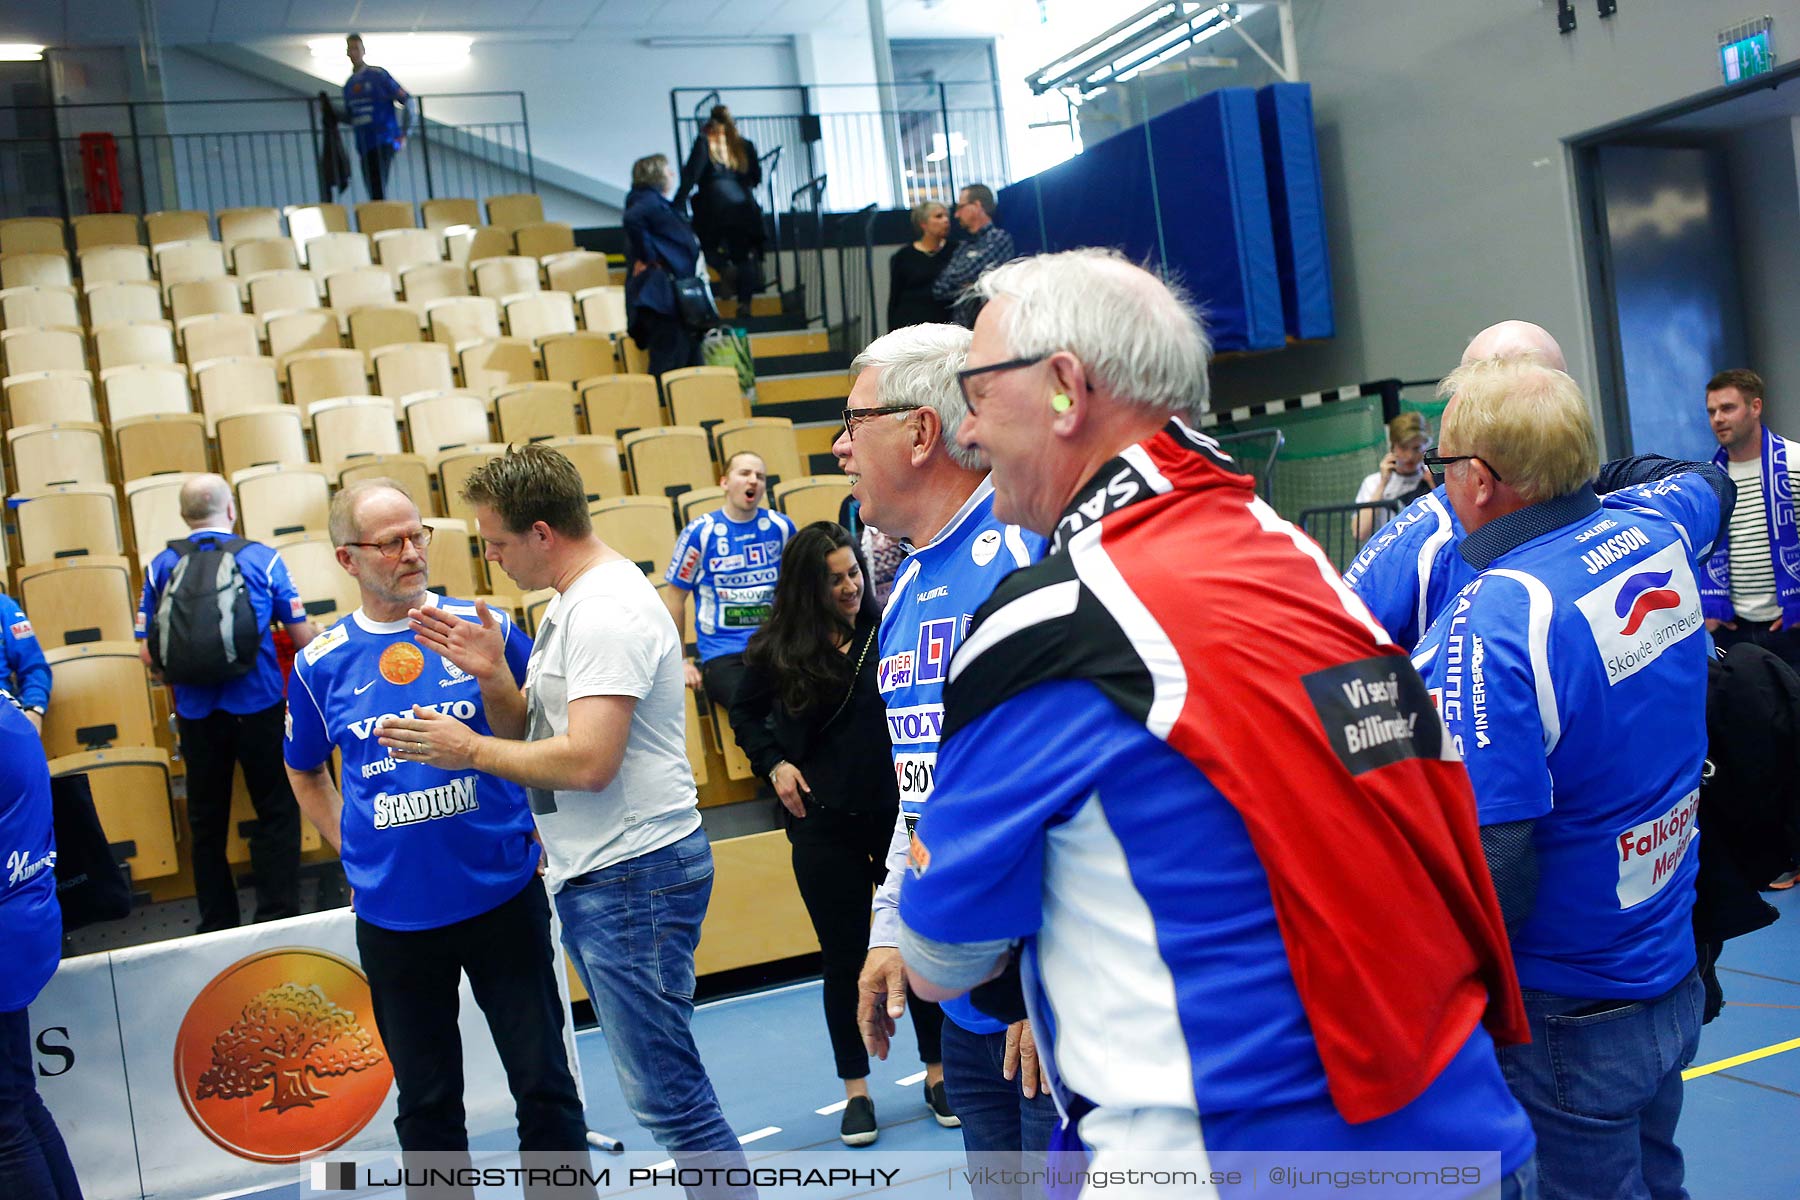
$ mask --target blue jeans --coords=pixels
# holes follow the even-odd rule
[[[1529,1045],[1501,1047],[1498,1056],[1507,1084],[1530,1116],[1537,1139],[1537,1165],[1541,1200],[1602,1196],[1618,1200],[1686,1200],[1683,1158],[1673,1139],[1684,1095],[1681,1072],[1696,1056],[1704,992],[1697,973],[1691,972],[1667,994],[1645,1002],[1597,1001],[1526,990],[1523,994],[1533,1040]]]
[[[594,1005],[627,1106],[663,1149],[685,1166],[745,1167],[740,1141],[725,1120],[691,1032],[695,979],[694,956],[712,887],[713,859],[704,831],[697,831],[671,845],[569,880],[555,897],[563,928],[563,942]],[[689,1191],[694,1196],[755,1196],[754,1190],[723,1187]]]
[[[52,1200],[81,1200],[82,1194],[61,1135],[36,1090],[32,1049],[26,1010],[0,1013],[0,1196]]]
[[[1003,1075],[1006,1033],[975,1034],[944,1018],[941,1037],[945,1088],[951,1107],[960,1119],[965,1150],[973,1162],[1011,1169],[1042,1170],[1052,1136],[1061,1119],[1046,1087],[1033,1099],[1024,1098],[1018,1079],[1007,1080]],[[973,1200],[1042,1200],[1042,1186],[1033,1182],[1016,1188],[969,1180]],[[1001,1158],[1001,1154],[1017,1160],[1018,1168]]]

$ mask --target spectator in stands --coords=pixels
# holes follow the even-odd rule
[[[784,514],[759,506],[765,495],[766,467],[761,457],[748,451],[731,455],[719,484],[726,491],[722,508],[693,518],[678,537],[665,573],[669,587],[663,596],[678,633],[683,629],[688,595],[697,597],[695,626],[698,662],[684,661],[687,686],[701,688],[722,713],[728,710],[743,670],[744,647],[768,615],[785,544],[794,535],[795,524]]]
[[[953,322],[952,303],[934,294],[934,286],[950,258],[945,248],[949,230],[949,211],[940,201],[928,200],[914,205],[910,215],[917,239],[896,250],[890,260],[890,284],[887,308],[887,327],[889,331],[910,325]]]
[[[14,697],[34,729],[41,730],[52,687],[52,676],[29,619],[17,602],[0,592],[0,622],[5,625],[5,635],[0,637],[0,684]]]
[[[984,272],[1016,257],[1012,236],[995,224],[996,198],[991,188],[977,182],[960,190],[955,216],[970,238],[950,250],[950,258],[932,285],[932,297],[953,307],[955,321],[972,329],[982,302],[967,291]]]
[[[1306,539],[1254,497],[1255,481],[1177,417],[1206,406],[1208,341],[1193,306],[1113,251],[1083,250],[1022,260],[991,272],[962,384],[968,407],[957,440],[991,460],[995,512],[1053,540],[1049,557],[1008,577],[982,606],[951,662],[937,787],[917,826],[901,900],[902,952],[920,995],[955,996],[1009,969],[1022,941],[1030,1011],[1055,1015],[1043,1035],[1058,1099],[1101,1172],[1144,1162],[1143,1153],[1294,1149],[1498,1151],[1504,1180],[1482,1180],[1492,1196],[1531,1196],[1532,1129],[1504,1088],[1493,1039],[1520,1040],[1525,1026],[1498,905],[1480,860],[1474,801],[1418,675],[1301,547]]]
[[[1394,501],[1394,511],[1429,493],[1433,487],[1433,480],[1423,464],[1423,457],[1429,439],[1423,416],[1416,412],[1403,412],[1387,424],[1388,453],[1382,459],[1378,471],[1366,477],[1357,491],[1354,502],[1360,504],[1381,501]],[[1366,540],[1376,526],[1374,511],[1358,513],[1357,540]]]
[[[311,641],[295,662],[288,711],[285,763],[300,808],[341,858],[355,899],[357,946],[369,981],[374,1015],[398,1083],[397,1136],[405,1152],[467,1152],[461,1056],[443,1050],[459,1041],[457,987],[464,973],[486,1018],[516,1103],[519,1145],[524,1152],[586,1156],[585,1121],[564,1045],[564,1017],[546,895],[537,875],[540,857],[524,792],[517,784],[476,770],[456,773],[388,755],[375,739],[384,715],[411,713],[413,704],[449,713],[477,733],[488,733],[483,685],[445,658],[422,651],[407,621],[410,609],[492,630],[502,659],[484,677],[485,685],[518,693],[530,653],[530,640],[502,613],[428,592],[426,548],[432,538],[411,498],[391,479],[351,483],[332,498],[329,525],[339,564],[358,582],[362,605]],[[341,754],[342,796],[327,769],[334,748]]]
[[[1441,445],[1446,490],[1464,530],[1459,552],[1478,576],[1427,632],[1414,654],[1474,785],[1485,853],[1507,924],[1532,1040],[1499,1049],[1508,1085],[1532,1117],[1545,1196],[1682,1196],[1683,1162],[1673,1138],[1682,1102],[1682,1071],[1697,1051],[1703,1002],[1692,922],[1698,854],[1690,854],[1706,747],[1707,646],[1698,581],[1706,558],[1726,537],[1734,488],[1722,469],[1662,459],[1647,481],[1596,496],[1597,436],[1586,401],[1569,376],[1535,361],[1485,359],[1447,377]]]
[[[35,1087],[36,1066],[27,1009],[53,975],[61,958],[62,922],[58,903],[50,777],[35,725],[27,721],[8,696],[0,692],[0,849],[6,869],[0,876],[0,946],[4,947],[5,968],[0,971],[0,1195],[21,1200],[79,1200],[82,1194],[64,1141]]]
[[[280,756],[284,727],[283,683],[269,626],[279,619],[296,649],[304,648],[316,633],[280,555],[267,546],[235,536],[236,509],[229,484],[219,475],[201,474],[184,483],[179,496],[180,514],[192,533],[157,554],[147,570],[137,622],[140,653],[154,674],[166,666],[177,638],[198,652],[218,652],[213,682],[185,683],[171,678],[181,752],[187,764],[187,802],[200,933],[236,927],[240,919],[237,889],[226,851],[235,765],[241,767],[257,819],[248,838],[259,922],[297,915],[300,817]],[[205,612],[190,609],[187,588],[165,596],[179,567],[183,580],[196,562],[216,569],[223,554],[234,555],[258,639],[254,660],[245,668],[228,647],[217,645],[218,612],[212,612],[213,643],[184,638],[184,632],[203,626]]]
[[[1754,370],[1732,369],[1719,372],[1708,382],[1705,399],[1710,424],[1720,446],[1713,459],[1735,482],[1739,493],[1725,552],[1713,555],[1703,587],[1708,628],[1721,648],[1747,641],[1762,645],[1800,670],[1800,534],[1797,530],[1796,482],[1800,482],[1800,444],[1773,433],[1763,422],[1763,380]]]
[[[354,133],[364,181],[370,200],[386,199],[386,182],[393,157],[405,144],[413,113],[411,96],[385,69],[365,63],[365,43],[360,33],[351,33],[346,40],[346,54],[353,68],[352,74],[343,86],[343,98]]]
[[[839,525],[819,521],[798,532],[787,547],[772,613],[750,640],[745,656],[746,668],[730,710],[733,728],[756,773],[769,780],[783,807],[795,877],[821,948],[825,1021],[846,1100],[839,1136],[848,1145],[868,1145],[878,1138],[876,1115],[867,1084],[870,1063],[857,1026],[857,979],[869,941],[868,897],[886,875],[885,858],[898,813],[898,785],[890,759],[885,706],[879,689],[877,640],[882,616],[850,534]],[[941,1086],[941,1009],[915,999],[911,1008],[920,1058],[926,1063],[926,1096]],[[939,1123],[954,1125],[957,1118],[945,1113]]]
[[[711,108],[709,119],[696,138],[682,173],[681,184],[673,203],[677,211],[685,207],[692,192],[692,225],[709,260],[729,277],[737,299],[739,317],[749,317],[751,300],[763,287],[761,259],[765,238],[763,214],[754,192],[762,181],[762,170],[754,144],[740,134],[727,106],[720,104]]]
[[[628,335],[648,353],[648,371],[659,378],[665,371],[699,364],[699,342],[682,318],[675,291],[675,278],[695,276],[701,244],[689,224],[667,198],[673,182],[667,156],[657,154],[638,159],[632,167],[632,187],[627,197],[622,223],[626,238],[630,274],[626,283]]]
[[[951,658],[973,612],[1006,575],[1043,552],[1042,540],[996,518],[986,461],[954,440],[964,409],[955,379],[968,347],[969,333],[956,325],[907,326],[873,341],[851,364],[855,379],[844,415],[845,428],[832,447],[869,522],[916,547],[901,566],[880,630],[880,688],[888,707],[901,810],[891,832],[884,880],[875,897],[866,959],[859,981],[859,1024],[869,1051],[885,1059],[896,1021],[905,1011],[908,992],[898,941],[898,904],[909,832],[932,797],[942,698]],[[1002,1019],[962,999],[944,1007],[942,1038],[944,1088],[928,1097],[940,1121],[955,1113],[968,1154],[1044,1154],[1056,1122],[1055,1108],[1040,1080],[1030,1022],[1017,1015]],[[1020,1194],[975,1183],[977,1200]]]
[[[497,629],[416,609],[411,621],[422,642],[480,681],[491,737],[439,711],[388,721],[380,740],[397,761],[486,772],[524,784],[545,852],[546,880],[562,921],[563,939],[607,1036],[622,1093],[634,1116],[678,1162],[742,1170],[745,1162],[739,1140],[725,1120],[692,1035],[695,950],[712,889],[713,858],[697,812],[695,785],[685,750],[685,709],[680,637],[643,571],[596,538],[588,515],[585,486],[571,461],[545,446],[515,446],[474,472],[464,486],[488,556],[524,590],[552,587],[558,592],[541,618],[523,693],[510,689]],[[755,1193],[727,1186],[689,1194],[732,1196]]]

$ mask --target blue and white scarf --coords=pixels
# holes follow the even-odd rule
[[[1784,627],[1800,627],[1800,531],[1796,525],[1796,511],[1788,457],[1795,445],[1762,427],[1761,476],[1764,482],[1765,510],[1777,599]],[[1730,557],[1728,547],[1717,547],[1711,557],[1700,585],[1704,617],[1732,621],[1736,616],[1730,600]],[[1727,470],[1728,455],[1722,447],[1713,458],[1714,465]]]

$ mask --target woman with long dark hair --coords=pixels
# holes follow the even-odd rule
[[[877,684],[880,612],[871,595],[854,541],[842,526],[821,520],[798,531],[784,550],[772,611],[746,647],[744,675],[730,709],[731,727],[758,774],[769,779],[782,804],[797,883],[821,945],[825,1021],[847,1100],[839,1136],[849,1146],[875,1142],[879,1132],[866,1083],[870,1064],[856,1023],[857,978],[868,948],[871,893],[886,875],[885,859],[899,805],[883,702]],[[942,1015],[937,1006],[909,999],[920,1056],[926,1065],[925,1099],[940,1125],[959,1125],[944,1094],[939,1043]]]
[[[741,136],[727,105],[714,105],[689,154],[674,203],[680,209],[692,191],[692,223],[713,265],[730,267],[740,317],[748,316],[751,298],[762,288],[761,258],[764,242],[763,213],[754,195],[763,178],[754,143]]]

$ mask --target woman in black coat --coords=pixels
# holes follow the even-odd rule
[[[760,261],[764,243],[763,215],[754,193],[763,180],[755,145],[740,135],[727,106],[716,105],[691,149],[674,202],[681,209],[692,192],[693,225],[709,258],[718,266],[731,268],[740,316],[748,316],[751,297],[762,288]]]
[[[626,239],[629,270],[625,291],[629,335],[649,354],[648,373],[660,377],[666,370],[699,365],[699,341],[681,318],[675,295],[674,278],[696,275],[699,255],[699,242],[684,216],[666,199],[673,181],[667,157],[658,153],[635,161],[622,224]]]
[[[797,883],[821,946],[826,1026],[847,1100],[839,1137],[849,1145],[871,1144],[879,1134],[866,1082],[870,1064],[857,1026],[857,979],[868,950],[871,892],[886,876],[886,858],[899,807],[884,702],[877,687],[880,611],[869,592],[854,542],[842,526],[821,520],[800,530],[785,547],[771,613],[746,647],[745,671],[730,709],[731,728],[759,776],[768,777],[782,804]],[[941,1125],[958,1125],[943,1092],[940,1047],[941,1009],[914,997],[909,1000],[921,1060],[926,1063],[925,1099]]]
[[[921,323],[953,323],[951,306],[932,297],[932,286],[948,261],[946,246],[950,220],[948,208],[939,201],[925,201],[914,206],[910,215],[918,239],[896,250],[890,261],[890,283],[887,310],[887,331]]]

